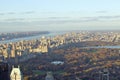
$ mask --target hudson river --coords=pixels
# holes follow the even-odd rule
[[[0,41],[0,44],[10,43],[11,42],[15,42],[23,40],[30,40],[39,39],[43,36],[48,37],[53,37],[53,36],[65,34],[67,32],[50,32],[49,34],[45,34],[34,36],[26,37],[13,39],[10,40]]]

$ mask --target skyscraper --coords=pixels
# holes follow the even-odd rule
[[[10,80],[23,80],[23,77],[19,67],[20,66],[16,67],[13,66],[10,76]]]
[[[109,80],[109,72],[107,68],[106,67],[103,71],[102,78],[102,80]]]
[[[44,53],[48,52],[48,44],[47,39],[43,36],[41,40],[41,52]]]
[[[45,80],[54,80],[54,78],[52,74],[52,72],[47,72],[47,74],[45,78]]]

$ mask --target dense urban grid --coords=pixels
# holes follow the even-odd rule
[[[23,74],[25,80],[47,80],[47,77],[51,77],[52,79],[51,80],[100,80],[107,80],[103,78],[109,78],[109,80],[120,80],[119,74],[120,74],[119,69],[120,71],[120,52],[119,48],[96,48],[94,47],[103,46],[119,46],[120,44],[120,32],[110,31],[101,31],[97,32],[93,31],[81,31],[79,32],[70,32],[65,34],[59,35],[57,35],[53,37],[46,37],[44,36],[41,38],[33,40],[23,40],[16,42],[12,42],[4,44],[0,44],[0,54],[2,58],[3,56],[5,60],[12,65],[19,64],[22,70]],[[47,72],[47,76],[46,75]]]

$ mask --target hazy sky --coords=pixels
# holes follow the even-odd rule
[[[0,0],[0,32],[13,31],[27,31],[44,30],[48,30],[52,31],[59,30],[114,30],[120,30],[120,0]]]

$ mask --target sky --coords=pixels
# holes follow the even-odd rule
[[[4,32],[23,31],[56,31],[75,30],[120,30],[120,0],[0,0],[0,32]]]

